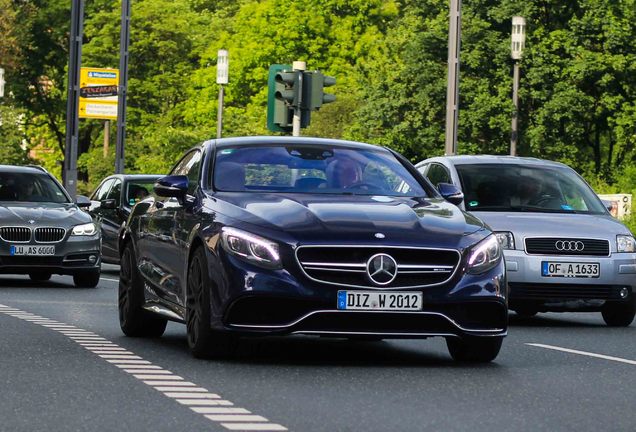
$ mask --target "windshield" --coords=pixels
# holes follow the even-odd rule
[[[400,162],[390,153],[385,150],[357,149],[324,145],[286,146],[275,146],[260,145],[223,148],[217,152],[214,173],[214,186],[219,191],[256,191],[322,194],[373,195],[419,197],[429,196],[418,182]]]
[[[144,180],[140,180],[128,181],[127,186],[125,200],[126,203],[131,206],[151,195],[154,196],[154,192],[153,187],[157,179]]]
[[[466,209],[470,211],[505,211],[605,214],[606,212],[601,201],[588,185],[571,168],[547,166],[503,164],[479,164],[475,165],[456,165],[464,192]]]
[[[69,202],[63,191],[58,184],[45,174],[5,172],[0,173],[0,202],[4,201],[21,202],[42,202],[65,203]]]

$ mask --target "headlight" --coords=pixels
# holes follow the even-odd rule
[[[467,272],[473,274],[479,274],[488,271],[497,265],[502,255],[500,243],[495,235],[490,235],[473,247],[468,257],[468,261]]]
[[[617,252],[636,252],[636,242],[634,238],[630,235],[617,235]]]
[[[226,251],[231,254],[259,266],[271,269],[278,269],[282,268],[278,245],[271,241],[247,232],[233,228],[223,228],[221,236],[222,240],[221,244]]]
[[[494,233],[502,248],[505,249],[509,249],[513,250],[515,249],[514,238],[513,234],[511,232],[507,232],[503,231],[505,232],[496,232]]]
[[[97,228],[95,224],[93,223],[88,223],[86,224],[78,225],[74,227],[73,226],[72,235],[83,236],[91,236],[97,233]]]

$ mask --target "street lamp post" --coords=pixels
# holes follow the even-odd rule
[[[217,117],[217,139],[221,138],[222,133],[223,117],[224,93],[224,85],[228,84],[229,80],[229,62],[228,51],[224,49],[219,49],[217,55],[217,77],[216,82],[219,86],[218,106]]]
[[[459,84],[460,52],[461,36],[461,0],[450,0],[449,28],[448,45],[448,61],[446,111],[445,140],[445,155],[453,155],[457,153],[457,144],[458,102],[459,92],[458,90]]]
[[[511,131],[511,135],[510,156],[517,156],[518,130],[518,113],[519,107],[518,94],[520,75],[520,62],[525,45],[526,31],[526,23],[525,18],[516,15],[512,20],[511,56],[514,61],[513,72],[513,102],[514,110],[512,118]]]

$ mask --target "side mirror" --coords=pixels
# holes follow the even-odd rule
[[[76,205],[81,208],[87,208],[91,206],[91,202],[89,198],[85,196],[81,195],[77,195],[77,197],[75,201]]]
[[[100,208],[105,209],[115,209],[117,208],[117,204],[115,199],[107,199],[100,202]]]
[[[161,178],[155,183],[153,188],[156,195],[163,197],[174,197],[182,199],[187,193],[189,182],[187,176],[179,175],[172,175],[170,176],[166,176]]]
[[[458,205],[462,203],[464,199],[464,195],[462,191],[458,189],[455,185],[448,183],[439,183],[437,186],[438,189],[443,198],[455,205]]]

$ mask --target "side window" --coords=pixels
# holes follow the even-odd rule
[[[199,178],[201,161],[201,151],[193,151],[185,156],[175,167],[170,174],[173,175],[184,175],[188,177],[189,181],[188,193],[193,194],[197,186]]]
[[[110,179],[106,181],[92,194],[91,200],[96,201],[101,201],[105,199],[114,181],[114,179]]]
[[[442,165],[435,163],[431,164],[426,176],[435,187],[440,183],[452,183],[450,176],[450,174],[446,168]]]
[[[116,179],[108,194],[106,199],[113,199],[116,201],[117,205],[119,205],[121,197],[122,181],[118,179]]]

